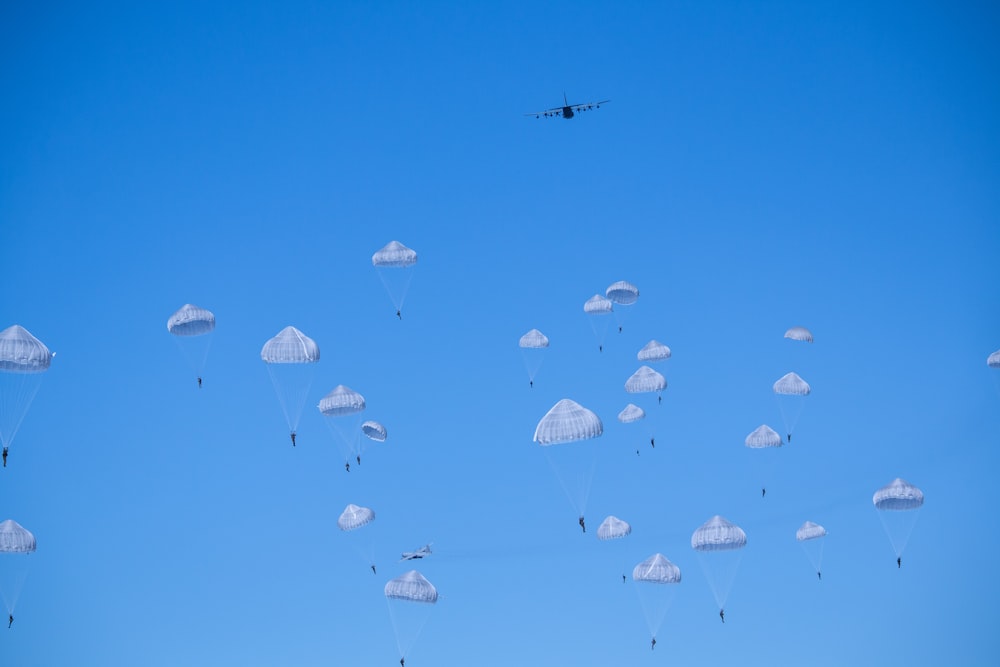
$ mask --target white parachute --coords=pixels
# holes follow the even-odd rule
[[[897,559],[901,559],[921,509],[924,503],[924,494],[920,489],[901,478],[896,479],[877,490],[873,496],[873,502],[888,537],[893,547]]]
[[[747,539],[745,532],[739,527],[719,515],[715,515],[692,533],[691,546],[699,555],[700,561],[720,610],[723,610],[736,575]]]
[[[637,358],[641,362],[653,363],[666,360],[670,358],[672,353],[669,347],[662,343],[654,339],[649,341],[646,345],[641,348],[637,354]]]
[[[630,524],[610,514],[601,524],[598,529],[597,534],[598,539],[602,541],[621,539],[631,534],[632,529]]]
[[[593,330],[596,339],[599,344],[599,350],[603,352],[603,345],[605,341],[610,320],[609,316],[613,314],[613,303],[609,298],[596,294],[585,302],[583,308]]]
[[[629,393],[658,393],[667,387],[667,381],[663,375],[648,366],[642,366],[634,373],[629,378],[625,383],[625,390]]]
[[[355,458],[359,464],[363,445],[360,437],[363,432],[361,426],[362,414],[366,407],[365,399],[361,394],[343,385],[338,385],[321,399],[318,405],[318,409],[325,418],[332,433],[337,440],[348,464]]]
[[[212,339],[211,335],[216,326],[215,315],[209,310],[190,304],[185,304],[168,318],[167,327],[168,332],[172,334],[188,364],[196,376],[200,387]]]
[[[762,425],[745,437],[745,445],[749,448],[762,448],[779,447],[783,445],[783,440],[779,434],[767,425]]]
[[[265,343],[261,351],[261,358],[267,367],[291,434],[293,445],[299,420],[311,387],[315,364],[320,358],[320,350],[315,342],[293,326],[288,326]]]
[[[827,535],[826,529],[822,526],[810,521],[805,521],[796,532],[796,540],[802,547],[804,551],[819,579],[821,579],[823,549],[825,541],[823,538]]]
[[[373,420],[369,420],[361,423],[361,429],[364,435],[374,442],[384,442],[387,438],[387,429],[380,423]]]
[[[631,403],[629,403],[618,415],[618,419],[621,423],[626,424],[633,423],[643,419],[646,415],[645,411],[641,408]]]
[[[397,316],[401,318],[401,310],[410,286],[417,261],[417,253],[394,239],[372,255],[372,264],[376,269],[390,298],[397,310]]]
[[[672,601],[676,584],[681,583],[681,572],[679,568],[660,553],[656,553],[635,566],[632,572],[632,576],[640,602],[651,636],[654,640],[661,626]]]
[[[532,329],[519,338],[519,346],[522,356],[529,378],[529,385],[533,388],[533,382],[544,360],[545,351],[549,348],[549,338],[537,329]]]
[[[375,519],[375,512],[369,508],[353,504],[348,504],[337,520],[338,529],[349,534],[348,538],[353,548],[372,570],[376,574],[374,554],[374,544],[370,528],[363,531],[358,530],[373,523]]]
[[[814,342],[813,335],[810,330],[805,327],[799,326],[795,326],[788,329],[784,334],[784,338],[796,341],[808,342],[810,343]]]
[[[605,294],[608,299],[616,305],[625,306],[631,306],[639,299],[639,291],[636,286],[626,281],[617,281],[607,288]],[[614,310],[614,313],[618,323],[619,333],[623,332],[624,316],[628,308]]]
[[[987,363],[988,367],[993,368],[1000,368],[1000,350],[998,350],[989,355],[987,359]]]
[[[773,388],[783,419],[786,428],[787,440],[789,442],[804,405],[804,398],[811,393],[811,386],[794,372],[789,372],[774,383]]]
[[[36,551],[36,540],[33,534],[15,521],[8,519],[0,523],[0,591],[9,615],[13,615],[22,588],[27,575],[29,561],[28,556]]]
[[[580,525],[585,530],[583,518],[596,464],[596,448],[593,443],[583,442],[599,437],[603,432],[603,424],[596,414],[572,400],[567,398],[559,401],[543,416],[536,426],[533,440],[541,445],[551,466],[571,503],[578,513]],[[582,443],[569,446],[561,446],[569,443]]]
[[[5,451],[11,446],[24,418],[40,387],[44,374],[49,368],[54,354],[40,341],[24,328],[18,325],[14,325],[0,332],[0,442]]]
[[[435,587],[421,574],[414,569],[385,583],[384,592],[389,608],[390,615],[400,657],[404,659],[408,656],[413,644],[421,632],[428,618],[430,611],[438,600],[438,593]]]

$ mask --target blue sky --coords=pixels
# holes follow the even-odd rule
[[[4,267],[0,327],[20,323],[58,353],[0,474],[0,519],[17,519],[39,539],[10,632],[0,632],[4,665],[396,664],[399,658],[382,586],[407,568],[397,554],[433,540],[434,555],[418,565],[441,595],[406,664],[690,664],[735,661],[745,664],[991,664],[997,654],[994,561],[998,545],[990,500],[1000,421],[1000,381],[984,361],[1000,344],[1000,238],[997,10],[988,3],[693,3],[288,3],[6,4],[0,19],[0,261]],[[532,434],[540,417],[564,396],[594,410],[604,421],[584,534]],[[294,450],[259,348],[287,324],[314,338],[323,351]],[[338,445],[313,406],[338,383],[361,392],[390,435],[347,474]],[[741,525],[749,536],[723,623],[689,538],[714,513]],[[742,439],[762,422],[782,430],[771,384],[792,369],[813,386],[790,444],[779,451],[762,501],[759,464]],[[635,587],[619,574],[659,551],[684,573],[653,651]],[[872,492],[897,476],[921,487],[927,497],[900,568],[871,503]],[[173,311],[188,302],[213,310],[218,319],[201,392],[164,324]],[[581,304],[619,279],[635,283],[642,295],[599,353]],[[401,322],[372,266],[370,254],[394,238],[420,253]],[[640,347],[653,337],[672,347],[663,405],[623,392]],[[374,508],[375,577],[334,523],[348,502]],[[820,583],[793,533],[807,518],[829,529]],[[535,326],[553,341],[531,390],[516,340]],[[656,449],[614,417],[631,399],[655,415]],[[571,121],[523,116],[560,103],[564,90],[570,101],[613,100]],[[596,541],[596,526],[611,513],[632,523],[633,534],[614,546]],[[809,326],[817,341],[808,347],[781,339],[790,325]]]

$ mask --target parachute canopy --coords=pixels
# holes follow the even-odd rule
[[[823,526],[806,520],[796,532],[796,539],[800,542],[815,539],[826,536],[827,532]]]
[[[215,316],[211,311],[191,304],[185,304],[168,319],[167,328],[170,333],[179,336],[198,336],[212,332],[215,327]]]
[[[377,267],[389,267],[400,268],[412,266],[417,263],[417,253],[399,242],[394,240],[372,255],[372,264]]]
[[[638,360],[642,362],[654,362],[669,359],[671,356],[671,351],[669,347],[655,340],[650,340],[637,354]]]
[[[924,504],[924,494],[920,489],[900,478],[896,478],[892,482],[876,491],[873,497],[873,503],[878,510],[898,511],[918,509]]]
[[[364,526],[375,520],[375,512],[369,508],[358,506],[354,504],[348,504],[337,520],[338,527],[343,531],[351,531]]]
[[[20,325],[13,325],[0,332],[0,371],[18,373],[37,373],[45,371],[49,368],[53,355],[45,345]]]
[[[989,355],[987,362],[988,366],[992,368],[1000,368],[1000,350],[999,350]]]
[[[533,440],[544,446],[571,442],[598,437],[603,433],[603,424],[596,414],[570,399],[562,399],[554,405],[538,423],[536,429]]]
[[[36,541],[34,535],[15,521],[9,519],[0,523],[0,553],[31,553],[36,551]]]
[[[629,403],[618,415],[618,420],[623,423],[632,423],[642,419],[645,417],[645,412],[639,407],[631,403]]]
[[[522,348],[531,348],[535,349],[540,348],[545,348],[549,347],[549,339],[541,332],[537,329],[532,329],[523,335],[519,341],[519,346]]]
[[[802,341],[812,343],[813,341],[813,336],[810,330],[804,327],[799,326],[795,326],[790,328],[785,332],[784,337],[795,341]]]
[[[412,570],[387,582],[384,589],[386,598],[423,603],[437,603],[438,593],[434,586],[416,570]]]
[[[642,366],[626,381],[625,386],[626,393],[635,393],[656,392],[661,391],[667,387],[667,383],[665,377],[658,372],[647,366]]]
[[[366,406],[364,396],[343,385],[339,385],[320,400],[318,407],[324,416],[333,417],[345,416],[362,412]]]
[[[810,386],[800,377],[795,372],[789,372],[774,383],[773,389],[776,394],[785,395],[797,395],[802,396],[809,395],[811,391]]]
[[[598,539],[602,541],[624,538],[631,533],[631,528],[630,524],[610,514],[601,524],[598,529],[597,534]]]
[[[739,527],[720,516],[716,515],[707,521],[692,534],[691,543],[692,548],[700,552],[728,551],[743,548],[746,544],[747,540],[745,532]]]
[[[600,295],[594,295],[584,303],[584,313],[595,315],[598,314],[607,314],[613,312],[613,305],[611,300]]]
[[[761,425],[746,437],[745,442],[746,446],[752,448],[780,447],[783,443],[781,436],[767,425]]]
[[[675,584],[681,582],[681,573],[679,568],[660,553],[656,553],[635,566],[632,575],[633,581],[660,584]]]
[[[271,339],[266,342],[261,351],[261,357],[264,362],[270,364],[301,364],[318,362],[321,354],[316,343],[293,326],[288,326]]]
[[[613,302],[622,305],[627,305],[634,304],[637,300],[639,296],[639,291],[636,286],[626,281],[618,281],[609,286],[606,291],[606,297]]]
[[[361,428],[364,434],[370,439],[377,442],[384,442],[387,437],[387,431],[381,423],[373,420],[369,420],[362,423]]]

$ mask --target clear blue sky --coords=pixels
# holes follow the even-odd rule
[[[0,474],[0,513],[33,531],[39,541],[10,632],[0,627],[0,663],[7,665],[387,665],[399,661],[382,585],[406,569],[397,554],[433,540],[434,556],[418,565],[442,595],[406,665],[617,664],[992,664],[999,651],[993,482],[1000,431],[1000,381],[984,361],[1000,344],[1000,74],[999,12],[991,3],[874,2],[464,3],[89,3],[6,3],[0,11],[0,328],[20,323],[58,353]],[[539,418],[566,396],[603,418],[585,536],[532,434]],[[322,354],[294,450],[259,349],[285,325],[296,326],[319,343]],[[314,405],[338,383],[360,391],[390,437],[347,474],[340,451]],[[740,524],[749,537],[723,623],[689,540],[693,530],[715,513]],[[653,337],[672,347],[663,404],[640,403],[656,415],[656,449],[616,420],[639,348]],[[813,385],[791,443],[779,452],[765,499],[745,436],[763,422],[782,430],[771,384],[792,369]],[[920,486],[928,497],[899,570],[871,501],[872,492],[897,476]],[[659,551],[684,573],[653,652],[634,584],[619,574]],[[164,324],[172,312],[188,301],[214,311],[218,321],[201,392]],[[642,294],[599,354],[581,306],[589,296],[624,278]],[[419,262],[400,322],[369,258],[392,238],[418,251]],[[334,523],[348,502],[372,507],[379,574],[374,577]],[[533,389],[529,388],[516,340],[535,326],[553,341]],[[829,529],[820,583],[793,533],[807,518]],[[560,103],[564,91],[572,103],[611,98],[606,107],[568,121],[523,116]],[[634,534],[618,545],[598,543],[595,526],[610,513],[631,522]],[[797,347],[781,336],[793,324],[811,328],[816,344]]]

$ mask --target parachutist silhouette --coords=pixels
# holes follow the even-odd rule
[[[791,435],[789,432],[787,435],[787,441],[789,444],[791,439]]]
[[[764,498],[766,494],[766,488],[762,488],[762,498]]]
[[[360,459],[360,455],[357,455],[356,458],[357,463],[359,466],[361,462]]]
[[[720,609],[720,613],[719,614],[721,619],[724,624],[725,622],[725,620],[724,609]]]
[[[622,333],[622,328],[620,325],[618,328],[619,333]]]
[[[12,614],[9,614],[9,623],[8,628],[10,629],[11,626],[13,622],[14,618]]]
[[[290,434],[291,441],[294,447],[296,444],[296,434],[293,430]]]
[[[822,578],[821,571],[817,571],[817,575],[819,580],[821,581]]]
[[[398,309],[396,313],[397,319],[398,317],[401,321],[401,311]]]
[[[599,352],[603,352],[603,345],[599,345]]]
[[[202,381],[203,383],[202,377],[198,376],[197,381],[199,389],[202,388]]]
[[[350,466],[349,462],[345,462],[345,470],[348,472],[350,472]]]
[[[652,447],[655,448],[655,438],[653,437],[651,437],[650,442]]]
[[[581,527],[583,532],[585,533],[586,531],[584,517],[580,516],[578,522]]]
[[[898,557],[897,560],[897,567],[900,568],[901,568],[901,557]]]
[[[532,388],[533,388],[533,380],[530,380],[529,383],[529,387]]]
[[[373,572],[373,574],[377,574],[376,570],[376,566],[373,564],[370,566]]]
[[[6,467],[8,454],[8,447],[3,447],[2,455],[3,463],[3,467]]]
[[[400,663],[401,667],[405,667],[405,658],[401,658],[400,661]]]
[[[639,450],[637,448],[636,453],[638,457],[640,454]]]
[[[658,397],[658,404],[662,404],[662,395],[661,395],[659,396]]]
[[[654,636],[651,640],[651,650],[655,649],[656,641],[655,637]]]
[[[627,582],[626,576],[624,573],[622,576],[623,584]]]

